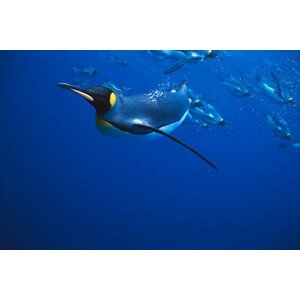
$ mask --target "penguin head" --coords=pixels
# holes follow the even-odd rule
[[[62,87],[68,90],[70,90],[78,94],[87,100],[87,102],[91,104],[96,110],[97,114],[101,115],[106,113],[107,112],[115,105],[117,98],[115,93],[111,90],[103,86],[88,88],[87,89],[74,86],[69,84],[63,83],[58,83],[58,86]]]
[[[284,137],[286,139],[290,141],[292,140],[292,136],[291,133],[286,133]]]
[[[226,127],[228,126],[227,122],[222,118],[218,121],[218,124]]]
[[[289,104],[295,104],[295,102],[296,102],[294,98],[291,97],[289,98],[285,101]]]

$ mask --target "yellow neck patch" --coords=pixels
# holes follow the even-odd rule
[[[103,131],[109,130],[110,127],[112,127],[112,125],[104,120],[98,115],[96,115],[96,126],[98,130]]]
[[[111,108],[115,105],[116,101],[116,97],[115,93],[112,92],[110,95],[110,102]]]

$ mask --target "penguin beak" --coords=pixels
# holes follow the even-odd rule
[[[87,89],[80,88],[66,83],[58,83],[57,85],[60,87],[64,88],[68,90],[70,90],[78,94],[83,97],[92,105],[94,105],[95,100],[91,94]]]

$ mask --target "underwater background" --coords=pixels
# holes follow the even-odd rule
[[[283,141],[270,130],[265,113],[285,120],[296,143],[300,141],[300,109],[288,105],[275,103],[264,94],[256,79],[258,75],[270,79],[270,73],[275,73],[285,93],[300,103],[300,51],[217,51],[223,59],[208,59],[196,64],[190,64],[170,74],[163,73],[175,63],[170,59],[158,59],[146,51],[0,51],[0,60],[0,249],[300,249],[300,149],[295,147],[278,147]],[[68,82],[85,86],[96,86],[108,81],[133,90],[127,93],[136,94],[159,90],[167,90],[184,80],[194,92],[203,94],[224,118],[229,126],[210,126],[206,128],[192,124],[182,124],[172,134],[196,149],[216,164],[219,170],[215,171],[183,148],[164,137],[153,141],[123,141],[100,134],[95,127],[95,110],[78,96],[57,87],[57,82]],[[242,72],[251,96],[240,97],[221,82],[229,78],[239,78]]]

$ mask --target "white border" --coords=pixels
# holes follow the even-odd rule
[[[1,251],[0,256],[0,298],[4,300],[16,299],[33,300],[100,299],[161,300],[203,299],[242,300],[277,299],[300,300],[299,282],[300,258],[298,251]]]
[[[0,299],[60,300],[73,299],[123,299],[138,300],[215,299],[222,300],[273,299],[300,299],[299,278],[300,263],[299,251],[109,251],[0,251]],[[1,3],[0,18],[1,37],[0,42],[0,49],[294,49],[299,50],[299,11],[297,1],[235,1],[231,0],[191,1],[121,1],[111,0],[106,2],[97,0],[73,1],[21,1],[12,0]]]
[[[157,0],[145,1],[129,0],[125,1],[117,0],[104,1],[94,0],[77,1],[47,0],[42,1],[32,0],[23,1],[19,0],[11,0],[1,4],[0,19],[1,36],[0,43],[0,49],[217,49],[295,49],[299,49],[299,10],[298,1],[292,0],[279,1],[247,0],[240,1],[236,0],[176,1],[167,1]]]

